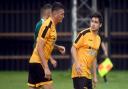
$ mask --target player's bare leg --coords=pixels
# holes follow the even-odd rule
[[[43,84],[43,89],[55,89],[53,87],[53,83],[48,84],[44,85]]]

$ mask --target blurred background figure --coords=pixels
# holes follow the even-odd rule
[[[106,42],[102,41],[101,44],[105,57],[107,58],[108,56],[107,46],[104,44],[108,44]],[[107,83],[107,76],[106,75],[103,77],[105,83],[106,81]]]
[[[99,53],[97,58],[98,62],[98,66],[99,65],[103,62],[104,62],[105,58],[109,57],[108,54],[107,44],[107,40],[103,37],[100,38],[102,38],[101,43],[100,51],[101,49],[103,53],[103,56],[102,57],[98,57],[101,56],[101,53]],[[107,83],[108,79],[107,80],[107,75],[104,75],[103,78],[105,83]]]

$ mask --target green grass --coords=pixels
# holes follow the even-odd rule
[[[10,71],[12,72],[6,71],[1,71],[0,74],[0,89],[28,89],[28,86],[26,85],[27,81],[27,72],[18,72]],[[99,81],[96,89],[128,89],[128,71],[113,71],[109,73],[107,77],[108,77],[109,81],[107,84],[103,82],[103,79],[99,77],[99,79],[98,77]],[[54,88],[55,89],[73,89],[72,82],[70,75],[70,71],[53,71]]]

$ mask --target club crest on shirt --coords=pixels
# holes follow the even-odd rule
[[[94,41],[92,39],[88,39],[88,41]]]
[[[97,52],[95,49],[89,49],[88,54],[92,56],[96,56]]]

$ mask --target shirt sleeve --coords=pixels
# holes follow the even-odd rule
[[[81,33],[79,33],[77,37],[77,38],[73,44],[76,48],[78,48],[82,46],[83,44],[83,34]]]
[[[48,26],[44,25],[42,25],[40,29],[39,35],[39,39],[45,40],[44,41],[48,38],[49,34],[50,30],[49,32],[50,28]]]

